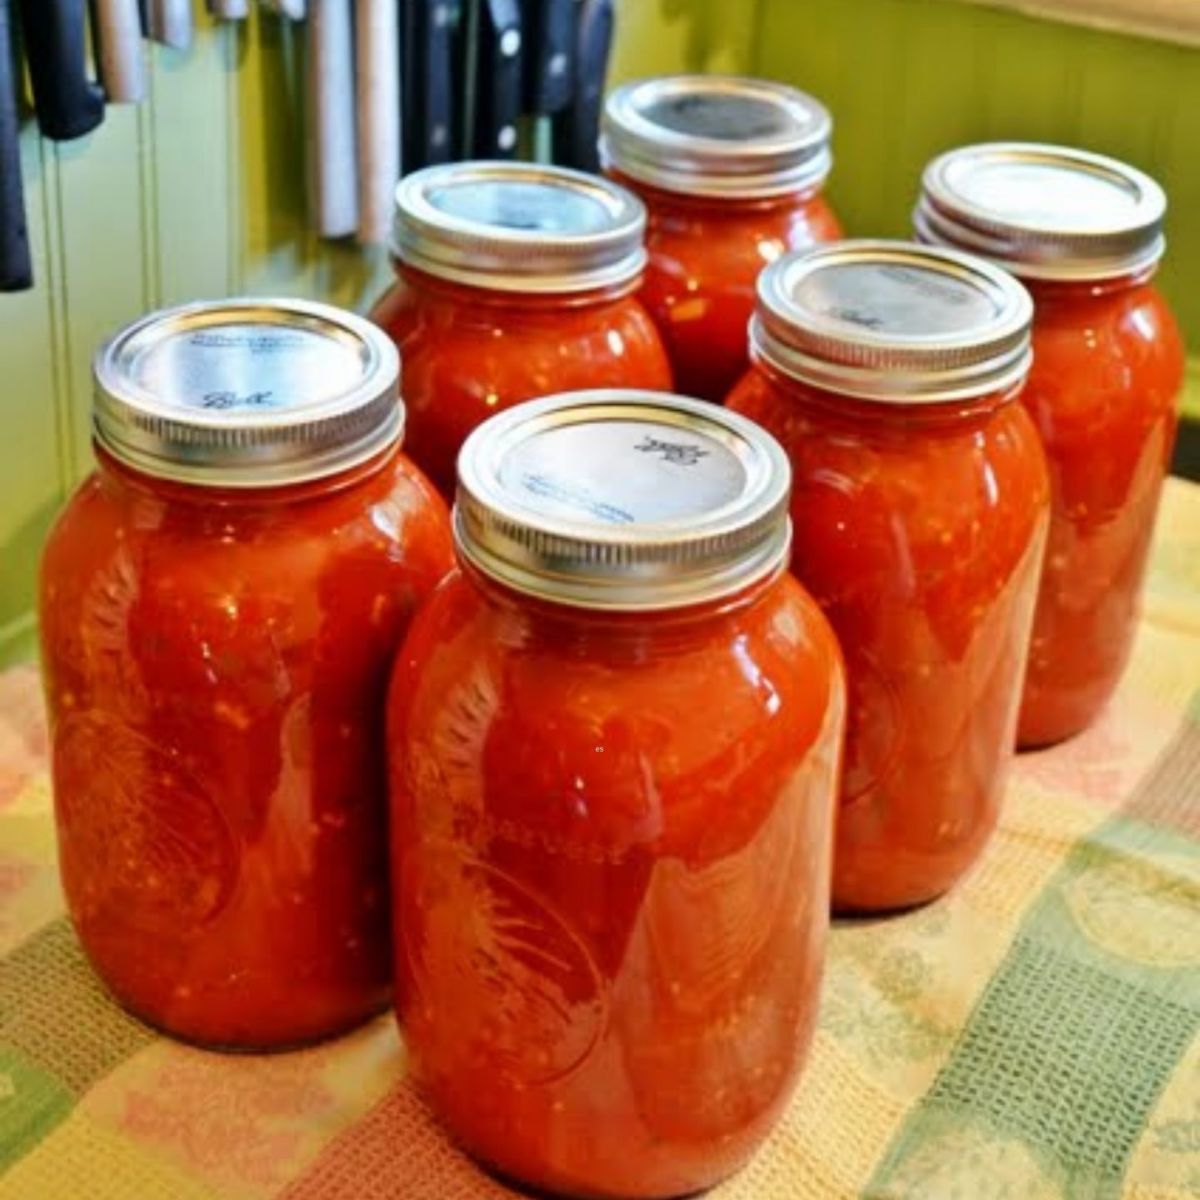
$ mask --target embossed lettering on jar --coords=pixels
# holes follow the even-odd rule
[[[923,902],[947,890],[978,857],[997,819],[1012,745],[1048,517],[1048,487],[1044,460],[1032,422],[1015,398],[1029,366],[1030,299],[1021,285],[1001,270],[973,257],[900,243],[852,241],[784,258],[763,274],[752,336],[755,365],[729,398],[730,407],[758,421],[784,444],[793,465],[793,570],[821,605],[842,642],[848,671],[849,719],[833,881],[834,905],[847,910],[882,910]]]
[[[831,117],[822,104],[801,92],[776,82],[716,75],[692,75],[647,80],[619,87],[607,101],[601,151],[608,173],[640,194],[648,209],[647,247],[650,259],[640,295],[664,336],[679,392],[720,402],[748,365],[747,326],[754,309],[756,280],[763,268],[783,253],[841,237],[840,225],[821,191],[831,167]]]
[[[404,357],[404,397],[408,412],[407,450],[448,500],[454,495],[456,457],[465,438],[481,421],[521,401],[553,393],[609,386],[669,389],[673,380],[661,340],[645,309],[634,296],[645,264],[645,211],[635,195],[605,180],[560,168],[492,162],[435,166],[406,177],[397,190],[393,252],[398,279],[370,314],[397,343]]]
[[[1184,367],[1184,349],[1171,312],[1151,281],[1164,249],[1165,195],[1153,180],[1121,162],[1070,148],[1008,143],[965,147],[942,156],[928,166],[915,220],[921,239],[984,254],[1022,279],[1034,297],[1033,366],[1021,399],[1036,424],[1047,452],[1052,482],[1052,520],[1019,727],[1022,746],[1045,745],[1079,732],[1097,717],[1117,687],[1131,650],[1141,589],[1162,485],[1171,460]]]
[[[443,503],[399,449],[403,425],[394,348],[378,330],[358,318],[318,304],[235,301],[191,306],[147,317],[120,334],[96,355],[95,469],[60,516],[45,549],[40,590],[42,657],[51,728],[60,867],[69,910],[85,952],[108,987],[136,1015],[177,1036],[215,1046],[265,1049],[309,1041],[351,1026],[387,1005],[390,981],[382,712],[391,658],[413,610],[453,562],[449,524]]]
[[[827,921],[831,827],[844,704],[839,652],[822,614],[785,570],[788,548],[787,463],[778,445],[751,424],[703,402],[619,390],[535,402],[486,423],[464,447],[456,526],[460,566],[421,612],[398,660],[389,710],[399,1012],[416,1071],[438,1115],[469,1152],[510,1177],[566,1195],[662,1197],[693,1193],[737,1169],[766,1135],[787,1101],[813,1033]]]

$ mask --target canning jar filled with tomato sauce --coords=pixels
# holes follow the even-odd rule
[[[634,195],[607,180],[566,169],[521,163],[486,163],[437,165],[407,176],[397,188],[393,251],[398,280],[373,309],[372,318],[393,338],[404,358],[404,399],[408,413],[407,451],[449,501],[455,492],[455,460],[465,438],[481,421],[517,403],[547,394],[609,386],[670,389],[672,378],[662,342],[645,309],[633,295],[645,266],[645,210]]]
[[[831,833],[844,705],[840,652],[820,611],[788,573],[787,462],[778,444],[750,423],[707,403],[658,394],[617,390],[541,400],[488,421],[463,448],[455,530],[460,565],[419,615],[397,663],[389,709],[398,1012],[417,1074],[442,1122],[471,1153],[505,1175],[554,1192],[614,1198],[690,1195],[737,1169],[766,1135],[786,1103],[806,1053],[815,1019],[827,922]]]
[[[369,323],[327,306],[297,302],[233,301],[193,305],[150,316],[122,331],[96,355],[94,425],[97,466],[59,517],[45,549],[40,582],[41,649],[50,722],[60,869],[71,918],[88,958],[116,998],[144,1021],[183,1039],[226,1049],[277,1048],[332,1035],[386,1007],[391,989],[383,710],[392,655],[416,605],[453,565],[449,521],[440,497],[399,450],[403,429],[394,346]]]
[[[1162,486],[1171,461],[1185,353],[1174,319],[1151,281],[1164,249],[1165,195],[1150,177],[1114,159],[1063,147],[1007,143],[964,147],[937,158],[926,170],[915,220],[920,238],[984,255],[1022,279],[1034,298],[1033,366],[1022,397],[1046,448],[1052,483],[1052,520],[1019,727],[1021,746],[1048,745],[1079,732],[1094,720],[1115,690],[1130,654],[1147,557]]]
[[[763,268],[784,253],[841,237],[840,225],[820,190],[831,169],[831,118],[825,107],[804,93],[775,82],[711,75],[656,78],[626,85],[611,93],[604,115],[601,154],[607,172],[639,194],[648,208],[647,246],[650,258],[640,296],[663,333],[679,392],[721,402],[748,364],[747,326],[754,309],[756,279]]]
[[[1048,481],[1035,429],[1015,397],[1028,369],[1031,302],[1021,285],[1001,270],[969,256],[893,242],[847,242],[782,259],[764,273],[752,332],[754,366],[730,397],[729,406],[759,422],[782,442],[794,467],[792,569],[825,611],[843,647],[848,675],[848,730],[833,878],[833,901],[839,910],[887,910],[923,902],[946,891],[978,856],[996,822],[1007,768],[1013,753],[1015,725],[1048,518]]]

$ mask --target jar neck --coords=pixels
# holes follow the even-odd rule
[[[868,423],[873,431],[882,433],[890,429],[902,432],[917,429],[930,432],[957,432],[984,424],[999,410],[1016,400],[1024,384],[1024,380],[1010,388],[967,398],[939,401],[912,401],[900,396],[883,400],[863,399],[829,391],[789,376],[756,356],[753,364],[789,402],[821,419],[823,423],[856,428]]]
[[[159,501],[210,507],[260,507],[285,504],[294,505],[328,497],[343,492],[378,474],[395,461],[401,450],[398,442],[375,456],[347,470],[315,480],[269,486],[233,488],[204,485],[162,478],[138,470],[121,461],[99,444],[93,443],[98,472],[103,484]]]
[[[1070,302],[1098,298],[1133,290],[1150,282],[1157,270],[1157,262],[1137,271],[1101,279],[1079,280],[1054,280],[1020,277],[1037,303]]]
[[[565,308],[584,308],[609,304],[632,294],[642,282],[642,274],[609,286],[581,291],[527,292],[510,291],[447,280],[414,268],[393,255],[392,264],[396,275],[421,295],[445,302],[531,313],[558,312]]]
[[[764,197],[715,196],[669,190],[640,181],[621,172],[617,167],[606,168],[606,175],[633,191],[651,206],[658,209],[669,208],[710,213],[728,213],[732,215],[754,214],[793,209],[808,203],[817,197],[822,190],[823,180],[801,189]]]
[[[532,642],[570,653],[602,651],[606,656],[623,661],[636,661],[648,653],[681,652],[712,638],[722,625],[743,616],[765,600],[779,583],[785,569],[781,567],[732,594],[714,600],[678,608],[658,610],[612,611],[559,604],[517,591],[485,574],[459,554],[459,569],[501,621],[501,637],[513,643],[528,644]]]

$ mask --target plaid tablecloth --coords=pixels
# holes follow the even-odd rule
[[[1001,828],[984,860],[949,898],[903,917],[839,923],[833,937],[820,1026],[811,1062],[784,1122],[748,1169],[712,1194],[720,1200],[840,1200],[854,1196],[919,1200],[1162,1200],[1200,1196],[1200,488],[1172,480],[1166,496],[1136,655],[1118,697],[1097,727],[1058,749],[1021,757]],[[265,1057],[225,1057],[172,1044],[125,1015],[108,1000],[83,962],[66,919],[56,879],[44,732],[35,671],[24,667],[0,676],[0,1200],[467,1200],[514,1195],[476,1170],[439,1132],[406,1079],[404,1050],[390,1018],[310,1051]]]

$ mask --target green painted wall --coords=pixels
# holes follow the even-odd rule
[[[305,229],[302,100],[296,88],[302,47],[297,31],[269,16],[218,28],[199,14],[200,36],[188,54],[152,49],[152,101],[140,108],[112,109],[103,128],[81,142],[56,147],[27,130],[22,150],[38,288],[0,301],[0,663],[29,652],[33,578],[40,546],[54,513],[88,466],[91,349],[111,330],[149,308],[189,298],[248,292],[317,295],[357,308],[369,302],[388,278],[382,253],[320,242]],[[946,0],[621,0],[621,30],[613,79],[678,70],[752,71],[791,80],[823,97],[835,111],[837,162],[831,192],[852,232],[903,234],[920,165],[941,147],[980,137],[1043,137],[1074,141],[1130,158],[1162,178],[1173,198],[1171,263],[1163,280],[1200,347],[1200,295],[1184,286],[1200,266],[1200,51],[1073,29]]]

